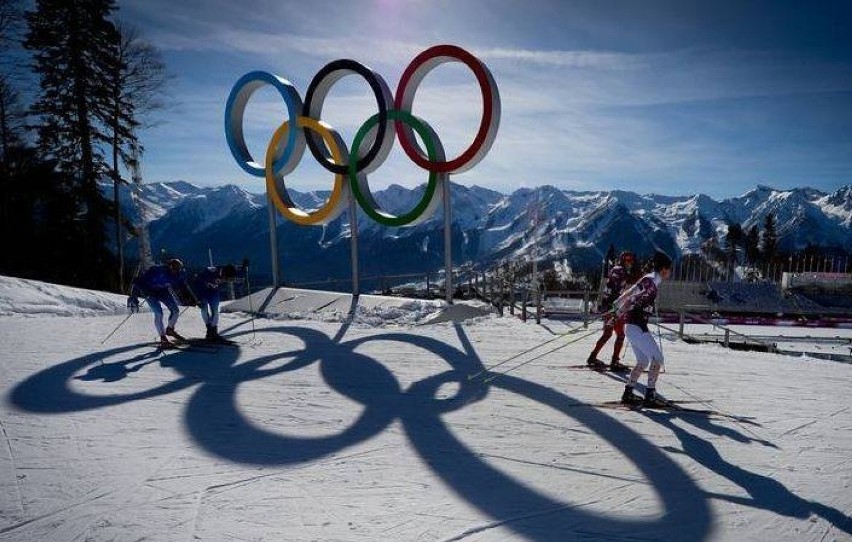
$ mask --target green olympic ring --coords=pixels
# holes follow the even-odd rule
[[[426,187],[423,196],[415,207],[403,215],[396,216],[383,210],[373,196],[368,184],[366,175],[359,174],[357,170],[357,159],[361,145],[365,138],[380,121],[381,116],[377,113],[368,119],[356,133],[348,159],[348,175],[353,194],[359,205],[368,216],[379,224],[392,227],[418,224],[432,215],[441,199],[435,196],[439,192],[438,183],[446,182],[446,175],[430,171]],[[422,139],[426,147],[427,156],[430,161],[444,160],[444,151],[436,133],[428,124],[408,112],[400,110],[388,110],[387,119],[404,123],[414,129]]]

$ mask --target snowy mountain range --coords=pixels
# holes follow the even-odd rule
[[[722,239],[731,223],[740,223],[746,230],[755,225],[761,228],[766,214],[775,213],[781,248],[798,250],[810,244],[852,250],[852,186],[845,186],[830,194],[806,187],[783,191],[761,185],[743,195],[718,201],[705,195],[681,196],[643,195],[622,191],[568,191],[549,186],[522,188],[508,195],[480,187],[452,184],[454,258],[457,262],[482,261],[530,254],[535,240],[541,258],[566,258],[575,265],[597,265],[610,245],[647,255],[658,248],[676,256],[697,252],[704,242],[716,236]],[[151,240],[155,251],[164,249],[199,265],[207,260],[208,247],[217,261],[239,261],[249,256],[258,271],[270,269],[266,196],[247,192],[236,185],[202,187],[182,182],[144,184],[141,194],[150,223]],[[398,274],[440,269],[443,256],[443,218],[440,209],[430,220],[411,228],[385,228],[359,215],[359,237],[363,275]],[[299,227],[280,218],[278,236],[286,281],[302,282],[349,276],[349,220],[345,212],[339,219],[324,227]],[[413,189],[392,185],[374,195],[391,213],[411,209],[422,195],[423,185]],[[305,208],[317,207],[328,192],[291,192],[294,200]],[[122,205],[132,216],[133,212],[128,190],[121,195]]]

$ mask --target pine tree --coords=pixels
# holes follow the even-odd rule
[[[765,258],[768,262],[773,260],[777,253],[778,242],[775,217],[773,213],[768,213],[764,220],[762,247]]]
[[[737,249],[743,242],[744,238],[744,234],[741,224],[733,223],[729,225],[726,237],[728,258],[731,271],[736,266],[738,258],[737,257]]]
[[[113,0],[37,0],[34,11],[27,13],[28,30],[23,46],[33,52],[33,69],[40,79],[41,92],[31,109],[39,117],[38,130],[39,146],[43,155],[55,160],[58,169],[73,180],[73,191],[79,201],[79,211],[84,217],[86,236],[79,257],[88,263],[92,286],[101,286],[111,263],[106,243],[105,228],[110,206],[99,190],[98,183],[108,172],[101,146],[110,143],[105,127],[109,124],[110,73],[115,69],[114,45],[118,42],[118,33],[115,26],[108,18],[115,8]]]
[[[701,249],[703,255],[708,262],[716,262],[724,264],[726,257],[724,250],[722,248],[717,236],[714,232],[709,239],[702,244]],[[710,266],[715,270],[716,266]]]
[[[0,50],[6,50],[15,42],[15,31],[21,16],[20,0],[0,0]]]
[[[19,150],[22,144],[23,124],[26,114],[17,91],[8,82],[5,76],[0,75],[0,225],[5,226],[2,231],[11,232],[15,226],[12,221],[13,211],[13,195],[22,189],[15,177],[17,159],[20,155]]]
[[[7,54],[15,48],[17,44],[22,13],[18,0],[0,0],[0,58],[4,62],[0,62],[0,174],[8,175],[11,165],[9,161],[11,149],[20,144],[25,128],[26,112],[14,80],[17,70],[13,62]]]
[[[605,260],[603,268],[603,273],[607,274],[612,266],[616,264],[615,263],[617,258],[615,246],[611,243],[605,256]]]
[[[5,232],[11,232],[15,226],[12,220],[14,205],[14,194],[22,188],[16,185],[17,179],[13,178],[14,171],[13,161],[20,153],[16,151],[22,143],[25,130],[26,111],[14,82],[15,76],[19,74],[9,54],[16,46],[22,14],[18,0],[0,0],[0,224]],[[7,253],[9,247],[5,247],[1,252]],[[6,259],[0,256],[0,263]]]
[[[756,264],[760,256],[760,247],[759,249],[760,237],[759,230],[757,225],[753,225],[748,231],[745,237],[745,242],[744,242],[746,253],[748,260],[752,265]]]
[[[26,123],[27,112],[23,105],[19,91],[14,87],[9,79],[4,75],[0,75],[0,171],[7,172],[11,167],[12,150],[21,144],[26,130]]]

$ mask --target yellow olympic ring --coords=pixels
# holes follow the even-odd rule
[[[291,221],[300,225],[309,225],[326,224],[337,218],[347,206],[349,194],[347,176],[343,174],[335,174],[331,195],[321,207],[311,212],[306,212],[293,202],[284,186],[283,175],[276,173],[273,166],[280,141],[286,137],[289,129],[289,121],[284,121],[282,125],[276,129],[267,147],[265,167],[265,175],[267,191],[273,203],[282,215]],[[312,130],[320,135],[331,153],[331,158],[335,164],[345,164],[345,159],[348,155],[345,144],[339,134],[328,124],[309,117],[299,116],[296,121],[297,127]]]

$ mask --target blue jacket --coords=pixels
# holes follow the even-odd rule
[[[145,272],[133,280],[131,294],[135,295],[138,292],[144,296],[161,295],[167,292],[171,288],[186,284],[186,275],[183,271],[178,274],[172,274],[165,265],[155,265],[146,270]]]
[[[223,282],[220,278],[220,268],[217,266],[210,266],[205,268],[196,274],[193,281],[195,291],[202,297],[213,297],[218,294]]]

